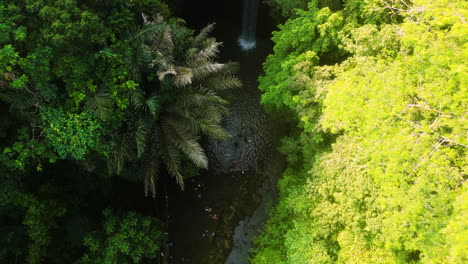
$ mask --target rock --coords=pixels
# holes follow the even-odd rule
[[[223,241],[224,243],[224,248],[226,249],[230,249],[231,247],[231,241],[229,240],[225,240]]]

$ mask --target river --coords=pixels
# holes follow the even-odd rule
[[[253,28],[242,23],[243,15],[245,23],[245,11],[242,7],[242,1],[216,1],[212,0],[192,1],[182,1],[181,17],[185,19],[189,27],[198,30],[210,23],[216,22],[216,26],[211,35],[223,43],[219,61],[236,61],[240,63],[239,75],[243,83],[242,87],[223,94],[230,101],[229,108],[231,113],[223,119],[223,125],[232,137],[223,141],[205,140],[204,145],[209,158],[209,169],[187,180],[185,192],[180,191],[176,185],[170,185],[168,192],[169,223],[168,227],[169,263],[220,264],[240,264],[247,263],[248,251],[252,244],[252,238],[257,235],[267,217],[267,208],[274,202],[276,194],[276,182],[284,167],[284,159],[275,151],[283,132],[279,125],[265,112],[260,104],[260,93],[257,80],[262,68],[262,63],[272,50],[271,33],[274,29],[274,23],[268,14],[268,9],[260,3],[258,8],[257,23],[254,34],[242,34],[241,29]],[[239,46],[238,41],[242,35],[251,43],[252,39],[256,42],[247,51]]]

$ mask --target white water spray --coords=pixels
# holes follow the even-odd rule
[[[239,46],[244,50],[249,50],[255,48],[256,44],[256,28],[257,18],[258,4],[259,0],[243,0],[243,8],[242,25],[242,29],[241,34],[238,40]]]

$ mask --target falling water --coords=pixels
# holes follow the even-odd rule
[[[243,8],[242,25],[242,29],[241,34],[238,40],[239,44],[243,50],[249,50],[255,48],[256,44],[256,29],[258,4],[258,0],[243,0]]]

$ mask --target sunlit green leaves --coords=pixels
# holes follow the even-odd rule
[[[88,112],[84,112],[80,114],[65,113],[62,109],[45,108],[41,110],[41,115],[44,134],[49,143],[61,158],[70,158],[79,160],[84,158],[90,151],[94,150],[106,155],[108,148],[102,144],[102,137],[103,129],[98,121]]]
[[[317,52],[320,62],[326,61],[328,54],[320,51],[321,43],[326,43],[350,53],[348,58],[333,66],[324,66],[304,60],[289,64],[295,58],[306,55],[308,50],[298,45],[288,50],[278,49],[290,45],[284,40],[276,46],[274,54],[265,65],[266,75],[259,80],[266,93],[263,102],[270,105],[286,106],[295,111],[299,125],[299,135],[285,139],[281,149],[287,155],[294,172],[288,171],[279,184],[282,197],[265,234],[258,239],[259,248],[252,263],[263,263],[268,257],[277,260],[279,251],[284,254],[279,263],[458,263],[467,262],[467,239],[461,235],[468,222],[460,217],[467,212],[461,201],[466,195],[465,181],[468,161],[467,123],[468,96],[466,66],[466,38],[460,38],[466,31],[466,3],[462,1],[431,1],[419,0],[410,5],[396,1],[381,10],[382,1],[349,1],[342,11],[334,13],[324,10],[318,11],[329,21],[340,12],[343,17],[341,28],[317,35],[317,29],[327,29],[327,21],[315,26],[308,48]],[[295,29],[283,27],[278,36],[289,34]],[[332,148],[316,144],[320,138]],[[299,32],[301,26],[290,20],[291,25]],[[291,225],[286,231],[280,220]],[[323,34],[329,35],[331,41],[321,38]],[[278,235],[274,229],[282,230],[285,235]],[[304,18],[317,11],[301,14]],[[386,9],[390,16],[382,17]]]

